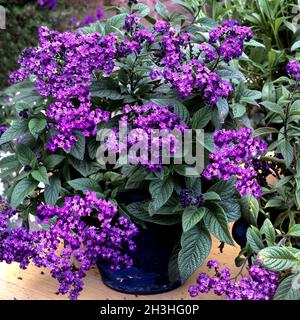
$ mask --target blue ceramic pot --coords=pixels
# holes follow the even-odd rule
[[[133,253],[129,253],[133,260],[133,264],[132,268],[115,271],[110,270],[108,265],[100,261],[97,265],[100,271],[104,284],[112,289],[123,293],[147,295],[161,293],[175,289],[181,285],[181,280],[170,281],[168,275],[168,265],[170,256],[176,241],[181,233],[181,225],[165,226],[152,223],[145,223],[147,229],[139,228],[139,234],[135,239],[137,246],[137,250]],[[143,201],[149,197],[147,193],[137,195],[137,194],[124,193],[119,196],[118,201],[126,204]]]
[[[244,248],[245,247],[247,242],[247,238],[246,236],[248,227],[250,227],[250,226],[243,218],[239,218],[234,224],[232,230],[232,234],[233,238],[238,245],[242,248]]]

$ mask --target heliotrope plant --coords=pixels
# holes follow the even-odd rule
[[[234,244],[227,223],[240,217],[241,196],[257,197],[261,195],[253,165],[265,151],[265,145],[260,139],[251,137],[251,130],[239,128],[248,122],[247,107],[261,97],[259,92],[247,89],[245,77],[238,71],[238,59],[254,33],[236,21],[224,21],[221,26],[201,23],[196,25],[198,8],[184,4],[184,8],[195,16],[191,24],[183,14],[171,13],[159,2],[155,8],[163,20],[155,21],[150,15],[150,9],[145,5],[129,1],[128,8],[116,8],[118,15],[72,32],[61,33],[41,27],[39,31],[39,47],[24,50],[19,59],[20,68],[9,76],[12,86],[3,92],[11,99],[9,105],[17,115],[8,130],[1,135],[0,144],[9,144],[13,150],[12,155],[1,160],[2,175],[7,185],[1,215],[2,222],[0,256],[3,261],[17,261],[25,268],[31,260],[38,266],[47,267],[60,284],[60,293],[70,293],[70,298],[77,298],[85,272],[99,260],[110,261],[112,268],[127,267],[131,265],[130,257],[124,254],[125,247],[134,250],[134,236],[140,223],[147,222],[167,225],[182,224],[182,235],[170,263],[170,279],[188,279],[205,260],[211,250],[211,233],[222,242]],[[203,141],[206,163],[211,162],[204,174],[190,175],[186,169],[195,167],[190,164],[176,164],[175,157],[180,141],[172,133],[173,128],[182,133],[189,129],[205,129]],[[124,164],[121,160],[122,148],[141,142],[146,147],[153,142],[149,129],[162,129],[167,134],[157,140],[159,147],[170,145],[170,162],[166,165],[157,154],[158,163],[132,155],[134,163]],[[105,139],[106,148],[117,151],[117,164],[103,164],[96,160],[100,144],[97,133],[100,129],[111,129],[112,137],[117,137],[120,124],[126,123],[131,130],[124,146],[116,139]],[[138,193],[149,189],[150,198],[137,206],[117,203],[119,193],[130,190]],[[33,214],[42,229],[35,232],[28,227]],[[22,219],[22,226],[15,228],[10,218],[13,214]],[[228,171],[213,169],[219,165],[225,165]],[[152,25],[146,28],[142,23],[147,20]]]
[[[280,275],[280,282],[274,299],[285,300],[300,300],[299,276],[300,258],[300,245],[299,241],[300,231],[300,191],[299,174],[300,170],[299,155],[299,78],[300,64],[298,60],[292,59],[286,66],[286,75],[273,80],[274,91],[267,99],[263,99],[260,103],[260,112],[265,116],[259,128],[254,131],[254,136],[264,136],[269,141],[268,154],[262,158],[265,162],[264,173],[273,179],[262,185],[263,194],[258,201],[251,201],[252,208],[251,213],[242,210],[243,218],[249,227],[247,231],[247,243],[237,260],[239,264],[245,262],[244,254],[247,258],[251,257],[254,262],[258,261],[263,267],[276,272]]]

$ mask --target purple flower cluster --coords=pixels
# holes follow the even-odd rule
[[[19,262],[21,268],[26,268],[31,261],[38,267],[45,267],[49,269],[52,275],[60,284],[59,291],[62,295],[69,293],[70,299],[76,299],[83,287],[83,279],[87,271],[100,259],[108,262],[113,270],[130,267],[132,263],[131,257],[121,251],[126,248],[133,252],[136,248],[132,238],[138,233],[138,229],[123,216],[116,218],[118,207],[110,202],[97,198],[95,193],[86,191],[85,197],[75,196],[71,198],[66,198],[63,206],[59,207],[44,205],[38,205],[37,212],[39,221],[50,224],[50,230],[29,231],[25,226],[12,229],[7,228],[8,219],[15,214],[9,207],[3,205],[0,211],[0,261],[11,262]],[[96,217],[95,222],[91,227],[87,222],[89,217]]]
[[[80,28],[86,26],[88,26],[100,20],[102,20],[105,16],[105,15],[102,9],[98,7],[95,10],[95,14],[93,15],[86,15],[82,21],[79,21],[76,17],[72,17],[71,20],[71,25],[76,26],[74,27]]]
[[[263,194],[260,186],[257,181],[258,172],[253,168],[253,164],[260,156],[264,154],[267,148],[267,144],[259,138],[251,138],[252,130],[248,128],[243,128],[239,130],[222,130],[214,132],[214,138],[215,152],[210,155],[211,162],[207,167],[203,173],[203,176],[210,181],[214,177],[224,180],[228,180],[233,176],[237,177],[236,187],[243,197],[244,195],[250,194],[257,198]]]
[[[191,35],[187,33],[181,33],[170,27],[167,31],[167,24],[158,21],[154,29],[160,34],[162,34],[160,46],[161,48],[159,67],[163,69],[159,72],[158,68],[153,69],[149,76],[154,80],[163,78],[166,83],[170,83],[173,88],[178,91],[179,96],[183,99],[188,97],[194,92],[202,92],[204,101],[205,99],[209,104],[214,105],[216,104],[219,97],[227,98],[232,91],[232,87],[229,81],[221,79],[216,73],[209,69],[202,60],[196,57],[191,59],[190,61],[187,61],[187,49],[192,48]],[[202,46],[202,50],[205,50],[204,46]]]
[[[202,206],[204,203],[204,198],[202,194],[198,195],[197,195],[195,191],[190,189],[182,189],[180,193],[180,203],[183,208],[186,208],[192,206]]]
[[[99,33],[95,33],[84,36],[79,32],[71,32],[59,33],[43,27],[39,31],[39,47],[29,49],[25,49],[19,60],[20,69],[12,73],[10,77],[12,82],[21,81],[25,80],[31,74],[36,76],[35,85],[42,96],[49,96],[57,101],[50,104],[46,114],[50,120],[54,121],[56,130],[59,134],[54,135],[48,144],[48,148],[54,152],[58,147],[67,150],[76,142],[76,135],[72,132],[75,130],[81,131],[85,136],[96,135],[97,125],[102,121],[107,121],[109,117],[109,113],[101,110],[92,108],[91,97],[88,88],[92,80],[94,71],[101,71],[105,74],[110,74],[114,67],[114,59],[116,51],[115,45],[117,40],[116,34],[112,34],[102,37]]]
[[[243,26],[240,26],[238,21],[234,20],[225,21],[219,26],[212,30],[209,34],[209,44],[217,44],[216,51],[219,57],[223,59],[225,62],[229,62],[231,60],[237,58],[241,56],[243,52],[244,42],[253,38],[253,31],[247,27]]]
[[[125,127],[129,126],[129,130],[127,138],[127,143],[118,142],[118,136],[119,132],[116,130],[110,135],[106,142],[107,149],[114,152],[121,153],[123,149],[129,150],[128,157],[131,164],[141,164],[150,171],[159,171],[162,167],[162,152],[167,149],[172,155],[176,152],[179,141],[178,139],[178,135],[183,133],[186,128],[187,130],[187,125],[181,124],[179,116],[173,113],[172,114],[173,108],[172,106],[165,107],[152,103],[141,106],[137,106],[125,105],[123,108],[123,115],[120,124]],[[136,154],[136,149],[131,153],[130,147],[140,145],[142,149],[139,155]]]
[[[128,35],[128,39],[125,39],[118,43],[117,46],[118,57],[121,58],[133,53],[139,54],[142,49],[142,45],[145,44],[149,45],[155,42],[155,35],[146,29],[138,29],[140,22],[140,18],[139,14],[134,14],[128,15],[125,19],[125,23],[124,28],[131,33]]]
[[[230,269],[226,268],[219,270],[219,265],[218,261],[209,261],[207,265],[211,269],[215,269],[215,276],[211,277],[205,273],[201,273],[197,279],[197,285],[193,285],[189,287],[189,292],[192,297],[196,297],[200,293],[209,293],[212,289],[217,296],[226,295],[227,300],[272,300],[275,294],[278,284],[279,277],[275,272],[264,269],[258,265],[254,265],[249,268],[249,276],[244,276],[241,280],[231,279]]]
[[[57,5],[57,0],[38,0],[38,3],[40,7],[45,8],[47,7],[49,10],[55,10],[55,9]]]
[[[300,79],[300,62],[297,60],[292,60],[287,64],[286,69],[287,73],[291,76],[298,80]]]
[[[126,15],[124,29],[128,31],[129,32],[131,32],[136,29],[136,28],[140,23],[141,19],[139,14],[135,13],[134,13],[127,16]]]

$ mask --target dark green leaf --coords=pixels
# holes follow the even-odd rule
[[[42,166],[37,170],[33,170],[31,173],[32,177],[36,180],[45,184],[48,184],[49,182],[48,174],[47,171],[46,167]]]
[[[207,211],[208,210],[204,207],[196,208],[198,207],[189,207],[191,208],[186,208],[183,213],[182,220],[183,233],[188,231],[200,222]]]
[[[188,231],[182,234],[181,243],[181,248],[178,259],[181,278],[184,281],[188,279],[193,273],[197,271],[199,267],[203,264],[210,252],[212,243],[210,235],[206,228],[202,225],[197,225]]]
[[[22,120],[16,120],[18,121],[14,121],[9,129],[1,136],[0,141],[0,145],[4,144],[17,138],[24,134],[28,133],[28,121]]]
[[[11,206],[14,208],[18,207],[18,205],[22,203],[25,198],[33,192],[36,188],[38,184],[39,183],[30,178],[25,178],[17,183],[13,190],[11,198]]]
[[[61,182],[59,177],[57,176],[53,176],[49,178],[49,183],[50,184],[46,185],[44,194],[45,202],[50,205],[55,205],[59,197],[60,192],[61,188]]]

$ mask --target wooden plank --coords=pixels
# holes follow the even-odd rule
[[[47,270],[44,270],[31,266],[26,270],[20,270],[17,264],[8,265],[4,263],[0,263],[0,300],[10,300],[14,299],[21,300],[64,300],[68,297],[56,294],[58,286],[56,280],[53,279]],[[144,296],[138,296],[119,293],[107,288],[102,282],[98,270],[95,268],[90,271],[85,279],[85,286],[83,291],[80,296],[80,300],[132,300],[152,300],[156,299],[165,300],[169,299],[174,300],[187,300],[191,299],[187,291],[190,284],[193,284],[199,272],[208,272],[206,265],[204,264],[197,273],[193,276],[181,287],[173,291],[164,294]],[[213,249],[208,259],[215,259],[220,261],[222,266],[226,266],[233,270],[233,272],[237,272],[237,268],[234,265],[234,259],[237,255],[239,251],[238,246],[225,246],[223,253],[220,253],[218,248],[219,243],[215,238],[213,241]],[[215,300],[224,299],[224,297],[219,297],[212,294],[208,294],[199,296],[199,299],[208,300]]]

